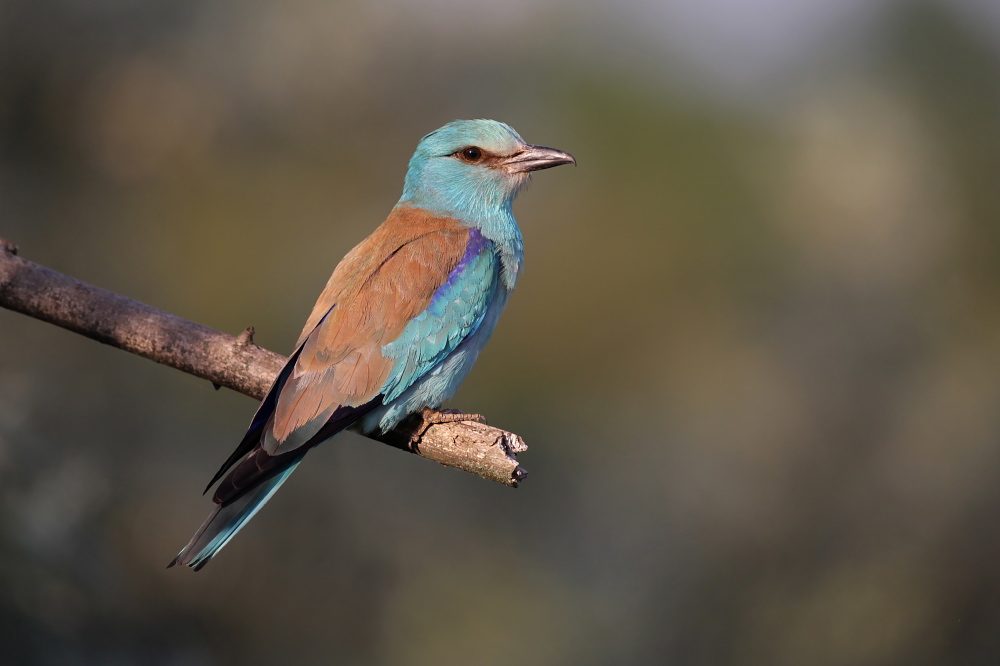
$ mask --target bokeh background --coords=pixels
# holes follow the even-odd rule
[[[343,664],[348,665],[967,665],[1000,663],[1000,9],[995,1],[727,0],[295,2],[3,0],[0,4],[0,234],[20,243],[25,258],[233,334],[253,323],[260,344],[286,354],[334,264],[382,219],[398,197],[407,160],[419,137],[455,117],[493,117],[514,125],[528,141],[570,150],[581,166],[543,172],[515,206],[527,245],[527,269],[490,346],[453,404],[525,436],[528,482],[514,491],[347,434],[318,450],[244,532],[202,573],[163,568],[210,510],[202,486],[236,444],[255,407],[247,398],[14,313],[0,311],[0,664],[117,665]]]

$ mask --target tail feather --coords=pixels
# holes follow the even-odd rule
[[[217,506],[191,540],[170,563],[167,568],[177,565],[186,565],[198,570],[205,566],[259,510],[271,497],[301,462],[301,457],[275,476],[267,480],[229,504]]]

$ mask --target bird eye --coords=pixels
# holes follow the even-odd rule
[[[471,146],[463,149],[460,153],[462,159],[471,163],[476,163],[482,160],[483,156],[483,152],[479,147]]]

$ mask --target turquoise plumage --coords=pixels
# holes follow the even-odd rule
[[[423,137],[410,161],[402,197],[384,223],[340,262],[315,305],[292,354],[259,407],[242,441],[208,486],[222,478],[212,498],[218,506],[169,566],[184,564],[200,569],[244,526],[289,476],[309,449],[347,428],[366,433],[390,430],[404,418],[427,407],[436,408],[453,395],[489,339],[521,271],[524,245],[510,205],[535,171],[576,161],[572,156],[559,150],[526,144],[510,126],[491,120],[455,121]]]
[[[483,240],[479,232],[473,231],[463,260],[453,271],[454,277],[438,289],[426,310],[410,321],[396,340],[383,346],[383,355],[394,360],[392,373],[383,388],[384,402],[389,403],[398,398],[414,381],[456,349],[460,343],[477,330],[490,306],[497,283],[499,267],[492,244]]]

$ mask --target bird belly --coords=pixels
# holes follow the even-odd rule
[[[366,434],[378,431],[386,432],[396,426],[402,419],[427,407],[436,408],[452,397],[471,370],[480,352],[489,340],[507,300],[509,293],[505,288],[498,288],[480,326],[452,352],[389,404],[374,409],[357,422],[351,429]]]

